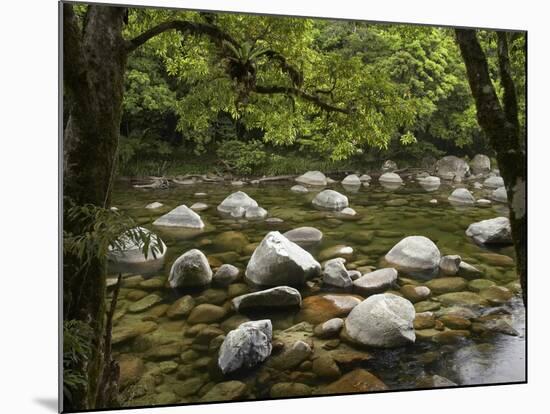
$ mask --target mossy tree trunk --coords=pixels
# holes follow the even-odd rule
[[[71,4],[63,4],[63,79],[69,118],[63,134],[64,153],[63,158],[64,173],[63,190],[65,196],[78,205],[91,204],[108,208],[119,134],[127,52],[122,35],[123,22],[127,9],[115,7],[88,6],[84,19],[78,19]],[[87,386],[80,395],[72,395],[69,408],[74,410],[96,408],[99,397],[97,391],[104,367],[103,352],[105,321],[105,270],[102,260],[97,259],[82,268],[78,258],[64,254],[64,319],[85,321],[92,328],[93,336],[91,347],[92,351],[86,366],[81,367],[87,381]],[[82,234],[77,224],[65,221],[64,229],[74,234]]]
[[[515,87],[510,68],[508,45],[508,32],[497,32],[500,81],[504,91],[502,105],[499,99],[489,75],[487,59],[474,30],[468,29],[456,29],[456,38],[465,63],[469,83],[476,106],[478,122],[491,144],[496,153],[497,162],[506,188],[510,214],[511,229],[516,253],[517,269],[521,284],[524,304],[527,305],[527,228],[526,187],[527,171],[525,147],[523,142],[518,119],[518,107]]]

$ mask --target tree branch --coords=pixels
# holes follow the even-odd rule
[[[351,113],[351,109],[338,107],[323,101],[319,97],[306,93],[306,92],[294,87],[276,86],[268,86],[256,85],[252,91],[261,94],[283,94],[295,96],[299,97],[303,99],[314,104],[320,108],[328,112],[337,112],[349,115]]]
[[[128,41],[127,50],[128,52],[132,52],[152,38],[167,31],[176,30],[185,33],[195,34],[199,35],[203,34],[208,36],[219,43],[224,40],[237,47],[238,43],[230,35],[211,24],[177,20],[175,21],[168,21],[159,24]]]

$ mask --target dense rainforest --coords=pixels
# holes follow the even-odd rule
[[[116,404],[117,365],[111,356],[110,332],[116,296],[111,304],[105,303],[105,252],[119,234],[136,225],[130,218],[109,209],[114,179],[121,176],[169,176],[207,173],[240,177],[303,173],[308,170],[337,171],[367,170],[390,158],[402,166],[430,166],[444,154],[470,158],[481,152],[496,160],[507,189],[519,271],[525,288],[525,241],[526,53],[526,33],[361,22],[157,9],[75,5],[63,5],[64,96],[64,346],[72,351],[64,353],[66,407],[86,409]],[[156,241],[148,234],[138,233],[135,238],[144,241],[144,252]]]

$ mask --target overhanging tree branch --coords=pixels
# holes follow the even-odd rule
[[[314,104],[320,108],[328,112],[337,112],[349,115],[352,111],[348,108],[342,108],[328,103],[321,100],[319,97],[309,94],[306,92],[294,87],[276,86],[268,86],[256,85],[252,91],[261,94],[283,94],[295,96],[299,97],[305,100]]]

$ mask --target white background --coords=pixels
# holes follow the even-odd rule
[[[4,413],[55,413],[57,398],[57,111],[57,38],[58,29],[57,2],[53,0],[4,0],[0,8],[0,192],[0,253],[0,374],[1,384],[0,411]],[[549,57],[548,13],[543,1],[465,0],[446,1],[394,0],[355,1],[347,0],[248,0],[143,1],[131,0],[135,4],[141,4],[363,19],[523,29],[529,29],[529,236],[529,385],[522,385],[337,397],[154,409],[146,412],[241,413],[261,412],[265,414],[319,410],[329,412],[350,411],[423,413],[437,411],[447,414],[488,411],[492,413],[546,412],[549,381],[548,364],[548,306],[550,292],[548,268],[548,158],[550,154],[548,129],[549,107]]]

